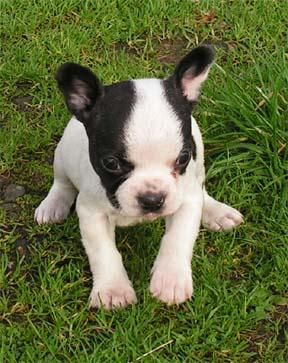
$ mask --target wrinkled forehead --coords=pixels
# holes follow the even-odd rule
[[[154,79],[145,79],[143,80],[137,80],[133,81],[136,96],[134,105],[124,131],[124,137],[128,159],[137,165],[156,163],[163,163],[167,164],[174,161],[183,147],[183,136],[181,130],[181,123],[166,96],[162,80]]]

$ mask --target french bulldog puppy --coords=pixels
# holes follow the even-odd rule
[[[191,298],[193,291],[191,264],[193,248],[201,224],[213,231],[229,230],[243,222],[243,217],[237,210],[217,201],[207,194],[204,186],[205,176],[202,138],[197,124],[191,113],[199,95],[201,86],[207,77],[214,57],[214,49],[206,44],[194,49],[181,60],[172,75],[165,79],[144,79],[130,80],[104,86],[90,70],[77,64],[69,63],[62,65],[57,72],[56,78],[60,89],[63,93],[67,107],[73,116],[67,126],[55,152],[54,167],[54,182],[47,196],[35,211],[35,219],[38,224],[60,222],[66,218],[75,199],[83,244],[87,253],[93,278],[93,286],[90,297],[90,306],[109,309],[126,306],[137,302],[134,290],[123,265],[121,256],[115,245],[115,228],[165,217],[166,231],[162,239],[160,249],[152,269],[150,291],[153,296],[168,304],[180,304]]]

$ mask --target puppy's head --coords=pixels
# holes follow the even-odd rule
[[[92,166],[100,178],[111,204],[124,216],[153,218],[174,213],[183,202],[184,176],[196,155],[196,147],[191,134],[191,110],[198,97],[202,83],[206,79],[215,54],[211,47],[203,45],[194,49],[180,61],[172,75],[165,80],[149,79],[126,81],[104,87],[94,74],[88,69],[73,63],[65,64],[59,68],[56,78],[69,110],[84,124],[89,141],[89,153]]]

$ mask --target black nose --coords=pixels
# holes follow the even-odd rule
[[[138,196],[138,202],[144,212],[155,212],[160,210],[163,205],[165,201],[165,195],[162,193],[153,193],[149,192],[149,193],[142,194]]]

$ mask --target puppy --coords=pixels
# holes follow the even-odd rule
[[[166,231],[162,239],[160,249],[152,269],[150,291],[153,296],[168,304],[179,304],[191,298],[193,291],[191,264],[193,248],[201,224],[212,231],[229,230],[243,222],[242,215],[236,210],[215,200],[207,194],[204,186],[205,176],[202,138],[197,123],[191,115],[192,108],[198,98],[201,86],[207,77],[214,57],[214,50],[209,45],[202,45],[194,49],[181,60],[172,75],[166,79],[141,79],[125,81],[107,86],[102,85],[97,77],[88,69],[77,64],[70,63],[60,66],[56,77],[58,85],[64,96],[67,107],[73,116],[67,126],[55,152],[54,167],[54,182],[47,196],[35,211],[35,219],[38,224],[60,222],[66,218],[75,199],[83,244],[87,253],[93,278],[93,286],[90,297],[90,306],[110,309],[136,303],[136,295],[123,265],[121,256],[115,245],[115,228],[164,217],[166,224]]]

